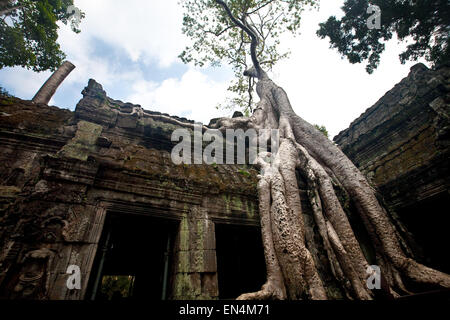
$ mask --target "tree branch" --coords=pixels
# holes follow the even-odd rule
[[[217,37],[218,37],[230,29],[234,27],[235,26],[229,26],[225,28],[219,32],[215,32],[210,30],[205,30],[206,33],[209,33],[215,35]]]
[[[11,6],[13,1],[9,0],[0,0],[0,16],[5,16],[10,14],[16,10],[24,8],[27,5],[23,4],[19,5],[18,3],[15,5]],[[31,2],[37,2],[40,0],[31,0]],[[10,6],[9,8],[7,7]]]
[[[239,21],[236,17],[234,17],[229,7],[224,1],[220,0],[215,0],[217,4],[223,7],[229,17],[232,21],[236,25],[247,33],[251,39],[251,56],[252,60],[256,73],[257,74],[248,73],[250,72],[245,72],[244,75],[253,76],[259,79],[263,78],[265,74],[261,68],[260,64],[257,57],[256,51],[259,41],[256,33],[249,24],[245,20],[245,16],[243,19],[244,22]]]
[[[13,7],[0,10],[0,16],[5,16],[10,14],[15,11],[15,10],[20,9],[24,7],[24,5],[18,5],[20,6],[15,6]]]
[[[274,1],[272,0],[270,1],[269,1],[264,4],[263,4],[257,8],[252,11],[247,14],[250,15],[254,13],[259,11],[259,10],[272,3]]]

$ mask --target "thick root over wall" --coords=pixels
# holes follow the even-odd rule
[[[260,154],[257,163],[261,170],[258,186],[260,219],[267,272],[267,281],[258,292],[242,294],[238,299],[327,299],[327,293],[320,277],[307,240],[296,173],[297,169],[306,178],[308,189],[308,199],[312,208],[314,221],[319,231],[332,273],[343,289],[347,297],[353,299],[372,299],[374,295],[367,285],[369,264],[354,233],[347,216],[336,193],[336,186],[346,192],[356,209],[376,251],[376,263],[381,269],[382,284],[389,295],[395,297],[409,292],[402,283],[406,279],[443,288],[450,288],[450,276],[416,262],[405,253],[406,247],[388,215],[377,199],[375,191],[362,174],[337,146],[311,125],[295,114],[284,90],[276,85],[264,74],[257,83],[257,90],[260,100],[252,116],[247,118],[223,119],[215,123],[218,129],[234,128],[279,129],[280,135],[280,143],[277,153]]]

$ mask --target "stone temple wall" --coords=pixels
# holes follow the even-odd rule
[[[0,298],[62,299],[86,299],[92,272],[106,218],[110,213],[151,216],[176,221],[177,228],[171,257],[169,297],[175,299],[214,299],[218,297],[215,234],[215,223],[259,226],[256,185],[256,170],[235,165],[174,165],[170,157],[172,131],[191,121],[144,110],[139,106],[110,99],[99,84],[90,80],[74,112],[14,98],[0,98],[0,235]],[[80,266],[81,275],[81,289],[70,289],[66,284],[70,275],[66,272],[70,265]],[[148,244],[148,251],[152,251],[152,244]]]
[[[334,140],[348,156],[379,190],[397,222],[409,240],[420,260],[444,271],[450,272],[450,265],[444,252],[450,243],[448,234],[450,197],[449,193],[450,173],[450,66],[444,66],[432,71],[422,64],[417,64],[411,68],[410,74],[388,92],[373,106],[368,109],[345,130],[338,134]]]

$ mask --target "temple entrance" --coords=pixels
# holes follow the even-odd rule
[[[134,299],[163,300],[169,296],[169,279],[171,263],[171,254],[175,232],[177,225],[176,221],[136,215],[108,213],[103,231],[90,281],[90,291],[85,298],[93,300],[125,300]]]
[[[265,261],[260,228],[251,226],[233,225],[215,223],[216,239],[216,248],[218,272],[219,299],[234,299],[243,293],[252,292],[260,290],[266,279]]]
[[[448,206],[450,202],[450,193],[444,192],[439,194],[398,210],[398,214],[401,220],[405,225],[408,231],[411,232],[416,242],[423,251],[421,254],[422,256],[419,261],[430,267],[446,273],[450,273],[450,261],[447,254],[443,253],[450,239],[448,231],[448,227],[450,224],[450,217],[448,214]]]

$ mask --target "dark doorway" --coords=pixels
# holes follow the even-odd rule
[[[419,247],[423,250],[421,259],[423,263],[430,267],[446,273],[450,273],[450,261],[445,253],[450,242],[450,238],[448,230],[450,223],[450,216],[448,213],[448,208],[450,201],[450,194],[446,192],[437,195],[415,203],[398,211],[399,218],[405,225],[407,229],[413,236]]]
[[[146,216],[114,214],[108,213],[90,281],[91,290],[87,298],[95,300],[112,300],[135,299],[160,300],[170,296],[167,291],[170,272],[172,245],[177,224],[175,221],[155,218]]]
[[[256,227],[221,224],[215,224],[216,240],[216,246],[218,269],[219,299],[234,299],[243,293],[259,291],[266,280],[266,276],[265,261],[260,228]]]

